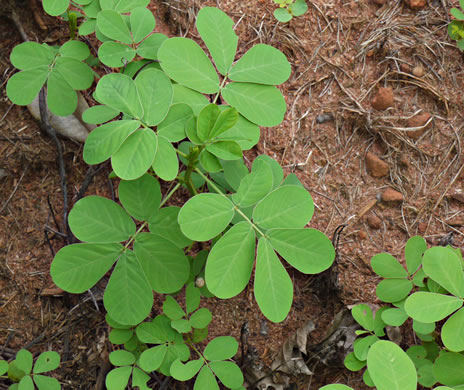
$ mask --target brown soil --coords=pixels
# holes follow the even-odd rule
[[[289,81],[280,86],[289,106],[284,122],[278,127],[262,130],[261,142],[247,157],[264,152],[282,163],[287,173],[295,172],[311,193],[317,207],[311,225],[331,237],[338,225],[347,224],[339,244],[339,258],[336,268],[341,295],[339,299],[320,299],[314,293],[314,279],[288,269],[295,284],[294,305],[287,319],[281,324],[270,324],[267,336],[259,334],[263,318],[254,300],[252,285],[232,300],[207,300],[214,316],[210,334],[238,336],[245,320],[250,326],[249,343],[256,347],[263,362],[269,365],[287,337],[310,319],[318,326],[310,337],[317,343],[341,306],[364,302],[376,303],[375,288],[378,279],[369,266],[370,257],[385,250],[401,260],[407,238],[420,233],[433,246],[447,233],[454,232],[454,246],[462,248],[464,240],[464,206],[457,193],[464,190],[462,142],[464,137],[462,55],[447,35],[448,12],[455,1],[432,1],[421,10],[412,10],[402,1],[386,1],[382,7],[374,1],[308,1],[309,11],[287,24],[279,24],[273,17],[274,4],[271,0],[223,1],[174,0],[166,3],[152,1],[158,30],[170,35],[183,34],[198,40],[193,17],[203,5],[218,6],[234,19],[239,37],[239,56],[256,43],[271,44],[286,54],[294,69]],[[63,246],[63,202],[56,162],[56,147],[43,133],[25,108],[12,105],[5,93],[6,82],[15,71],[8,59],[12,48],[22,40],[6,9],[0,16],[0,69],[2,89],[0,99],[0,354],[8,360],[21,348],[29,344],[33,353],[51,349],[60,352],[64,362],[56,374],[65,389],[93,389],[100,373],[106,370],[106,356],[111,347],[98,293],[105,286],[103,281],[94,292],[99,303],[98,311],[88,293],[78,296],[47,291],[54,286],[48,273],[53,253]],[[30,39],[54,44],[67,35],[67,25],[43,14],[39,1],[18,1],[18,17]],[[87,166],[82,160],[82,145],[61,139],[66,167],[69,202],[73,203],[87,172]],[[316,389],[321,385],[338,382],[362,389],[362,377],[349,371],[318,366],[313,377],[294,377],[295,389]],[[111,167],[103,165],[86,193],[111,197],[112,189],[107,178]],[[408,120],[420,111],[432,114],[432,122],[421,136],[407,136]],[[389,165],[389,174],[383,177],[372,177],[365,168],[366,152],[372,152]],[[373,110],[372,100],[381,86],[393,88],[394,105],[386,110]],[[404,196],[402,203],[381,202],[383,191],[390,187]],[[418,77],[409,72],[421,65],[424,75]],[[329,120],[319,124],[321,114],[329,114]]]

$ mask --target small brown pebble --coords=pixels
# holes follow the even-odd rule
[[[367,152],[365,160],[366,162],[366,166],[367,170],[371,176],[376,177],[380,177],[385,176],[389,173],[389,168],[388,164],[383,161],[377,156],[373,153],[371,152]]]
[[[426,5],[427,4],[426,0],[406,0],[406,1],[410,8],[414,10],[418,10],[423,9]]]
[[[408,64],[404,63],[401,63],[400,66],[400,70],[405,73],[409,73],[411,72],[411,68]]]
[[[425,126],[424,125],[431,119],[431,114],[427,112],[423,112],[407,120],[407,127],[412,127],[412,128]],[[407,134],[410,138],[415,139],[415,140],[421,137],[430,125],[431,121],[428,126],[422,129],[417,130],[413,131],[408,131]]]
[[[424,70],[422,66],[420,65],[416,66],[415,66],[412,71],[413,75],[417,77],[422,77],[424,74]]]
[[[383,191],[382,196],[382,201],[387,202],[400,202],[404,200],[403,195],[399,192],[391,188],[387,188],[387,189]]]
[[[374,229],[380,229],[382,225],[382,220],[377,216],[373,214],[372,214],[367,217],[367,222],[370,227]]]
[[[365,240],[367,237],[367,233],[365,231],[361,230],[358,232],[358,236],[361,240]]]
[[[372,103],[372,107],[377,110],[384,110],[394,105],[394,100],[393,91],[391,87],[383,88],[384,87],[378,89],[378,91],[375,97],[373,98]]]

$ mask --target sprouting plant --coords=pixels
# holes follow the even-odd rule
[[[391,303],[393,307],[384,306],[376,311],[375,316],[369,306],[363,304],[355,306],[352,310],[353,317],[364,330],[356,331],[359,337],[354,344],[354,350],[345,357],[345,366],[352,371],[359,371],[367,366],[363,376],[365,383],[378,389],[416,389],[418,383],[426,388],[431,388],[438,383],[442,385],[434,389],[456,389],[464,387],[464,346],[462,330],[464,326],[464,312],[462,308],[464,297],[464,289],[463,262],[460,250],[449,247],[433,247],[428,249],[424,239],[417,236],[408,240],[405,250],[406,269],[390,254],[382,253],[373,257],[371,263],[374,272],[384,278],[378,285],[376,292],[379,299],[384,302]],[[416,339],[420,341],[417,345],[412,345],[405,351],[390,341],[380,339],[385,336],[384,328],[404,326],[408,318],[412,318],[412,328]],[[341,385],[331,385],[321,388],[325,390],[350,389]],[[436,323],[445,320],[442,325]]]
[[[464,0],[460,0],[459,3],[461,9],[457,8],[452,8],[450,11],[451,15],[457,19],[452,21],[448,26],[448,33],[451,38],[456,41],[457,45],[459,49],[464,50],[464,11],[463,13],[464,7]]]
[[[303,15],[309,9],[305,0],[273,0],[280,6],[274,12],[274,17],[280,22],[284,23],[288,22],[295,16],[297,17]]]
[[[106,273],[111,272],[103,300],[111,330],[110,341],[125,348],[111,353],[110,360],[116,367],[107,377],[108,389],[123,389],[132,377],[132,386],[145,389],[149,372],[156,370],[180,380],[187,380],[197,375],[194,389],[219,388],[215,378],[231,389],[242,389],[243,375],[231,359],[237,351],[237,341],[230,337],[213,338],[204,350],[195,345],[205,338],[212,315],[206,308],[199,308],[200,296],[228,299],[242,292],[249,283],[254,269],[254,296],[263,314],[273,322],[283,321],[289,313],[293,299],[293,283],[283,262],[306,274],[320,273],[332,265],[336,253],[330,240],[320,231],[306,227],[314,214],[314,203],[309,193],[294,174],[285,177],[281,164],[267,156],[258,156],[249,167],[244,163],[243,152],[256,145],[260,136],[259,126],[275,126],[281,123],[287,110],[285,100],[277,86],[290,78],[291,66],[283,53],[269,45],[259,44],[252,47],[240,58],[236,58],[238,40],[232,19],[216,8],[204,7],[198,13],[196,26],[210,56],[192,39],[152,34],[156,22],[145,1],[81,0],[73,4],[85,18],[78,31],[81,35],[94,32],[102,44],[98,51],[99,60],[108,66],[119,68],[117,72],[106,74],[97,83],[93,97],[98,103],[84,112],[82,120],[99,126],[89,134],[83,149],[84,160],[89,164],[99,164],[109,159],[113,170],[111,177],[119,179],[118,202],[98,196],[89,196],[78,201],[69,214],[69,227],[80,243],[65,246],[55,255],[50,272],[55,283],[69,293],[82,293],[93,287]],[[20,45],[12,52],[12,63],[24,70],[10,79],[7,90],[12,101],[25,105],[35,97],[47,78],[47,99],[52,111],[63,115],[74,111],[69,97],[84,84],[71,84],[90,72],[86,88],[93,82],[93,73],[82,61],[88,56],[87,45],[78,41],[70,41],[57,50],[38,45]],[[168,206],[170,199],[181,186],[188,190],[190,197],[182,207]],[[165,295],[163,313],[148,321],[154,302],[154,293]],[[65,13],[68,1],[44,1],[44,7],[56,14]],[[53,93],[53,77],[63,74],[65,82],[59,100]],[[43,81],[29,86],[27,73],[40,69]],[[183,309],[172,296],[185,288],[186,305]],[[74,66],[68,68],[59,67],[64,60]],[[201,242],[202,251],[193,250]],[[196,359],[188,361],[193,350]],[[161,181],[173,183],[163,186]]]
[[[32,354],[27,349],[21,349],[16,355],[15,359],[8,364],[5,360],[0,360],[0,378],[6,374],[9,379],[15,383],[8,388],[11,390],[33,390],[37,388],[40,390],[58,390],[62,388],[57,379],[42,374],[55,370],[60,364],[60,356],[57,352],[49,351],[41,353],[34,363]]]

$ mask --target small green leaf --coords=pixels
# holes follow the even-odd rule
[[[101,62],[106,65],[110,67],[119,68],[124,66],[132,61],[136,55],[136,51],[131,47],[121,43],[112,41],[108,41],[103,43],[100,47],[98,51],[98,57]]]
[[[200,309],[192,314],[190,318],[190,323],[192,327],[198,329],[202,329],[208,326],[212,319],[212,315],[210,311],[206,308],[200,308]]]
[[[155,60],[158,60],[158,53],[159,49],[163,43],[163,42],[169,38],[163,34],[159,33],[155,33],[146,38],[144,41],[139,44],[137,50],[137,54],[143,58]]]
[[[163,311],[166,316],[172,320],[177,320],[182,318],[185,316],[185,312],[177,302],[172,296],[167,295],[163,304]]]
[[[208,99],[202,94],[191,89],[178,84],[173,84],[174,95],[173,100],[173,104],[178,103],[183,103],[189,106],[192,110],[194,114],[198,116],[200,112],[205,106],[209,104]]]
[[[243,385],[244,380],[242,372],[238,366],[234,362],[230,361],[216,361],[208,363],[210,367],[221,382],[228,388],[232,389],[236,389]]]
[[[135,233],[135,224],[128,214],[116,203],[108,199],[97,196],[89,196],[77,201],[69,214],[68,222],[72,232],[79,240],[84,241],[98,243],[108,243],[124,241]]]
[[[274,47],[264,44],[257,44],[247,51],[235,64],[232,68],[229,75],[229,79],[236,81],[272,85],[278,85],[288,80],[291,72],[291,66],[284,54]]]
[[[247,167],[244,163],[242,159],[237,160],[222,161],[221,164],[224,170],[224,176],[227,182],[233,189],[237,191],[240,185],[243,178],[248,175],[249,172]],[[239,197],[242,198],[242,196]]]
[[[77,106],[77,95],[74,90],[55,67],[50,73],[47,82],[47,103],[48,107],[55,115],[62,116],[66,116],[72,114],[75,110]]]
[[[380,340],[370,347],[367,359],[368,364],[369,374],[378,390],[416,390],[417,386],[417,378],[416,369],[413,363],[404,351],[398,346],[392,342]]]
[[[162,122],[168,113],[173,97],[173,91],[170,79],[162,72],[153,68],[144,70],[136,77],[135,82],[141,103],[144,111],[143,120],[149,126],[155,126]]]
[[[216,361],[229,359],[233,357],[237,353],[238,349],[238,343],[234,337],[228,336],[221,336],[215,338],[209,342],[205,349],[203,353],[206,359],[212,361]]]
[[[267,165],[271,169],[273,178],[273,183],[272,188],[275,189],[282,185],[283,177],[283,169],[277,161],[266,155],[260,155],[253,161],[252,168],[252,172],[256,171],[257,172],[261,171],[263,165]],[[304,188],[304,187],[300,182],[297,186]]]
[[[398,261],[391,255],[387,253],[380,253],[371,258],[371,265],[375,273],[380,276],[386,278],[406,278],[408,274]]]
[[[10,56],[10,60],[13,66],[21,70],[27,70],[39,67],[44,66],[48,67],[52,62],[54,57],[52,52],[47,45],[41,45],[35,42],[25,42],[15,46],[12,51]]]
[[[194,386],[194,390],[219,390],[219,387],[217,383],[214,375],[211,371],[208,366],[203,366],[198,375],[197,376]]]
[[[182,103],[178,103],[171,106],[167,115],[162,122],[158,125],[157,130],[159,137],[163,136],[171,142],[176,142],[180,141],[186,137],[185,132],[185,126],[188,120],[193,116],[193,112],[191,108],[186,104]]]
[[[406,320],[408,319],[408,315],[403,309],[397,308],[389,308],[382,312],[382,319],[387,325],[394,326],[399,326],[403,325]]]
[[[184,248],[191,244],[191,240],[184,236],[180,228],[178,221],[178,215],[181,208],[174,206],[161,208],[150,221],[149,226],[151,233],[161,236],[180,248]]]
[[[369,350],[379,339],[377,336],[373,335],[368,335],[368,336],[361,338],[357,338],[354,343],[353,345],[354,349],[354,353],[357,359],[361,361],[365,361],[367,358]]]
[[[43,7],[46,13],[52,16],[58,16],[64,13],[68,8],[69,4],[69,0],[43,0]]]
[[[255,124],[246,119],[241,115],[239,115],[237,122],[232,128],[219,135],[216,139],[227,140],[231,140],[237,142],[240,146],[242,150],[248,150],[254,147],[258,143],[260,136],[260,131],[259,127]]]
[[[70,40],[62,45],[59,49],[60,54],[66,57],[71,57],[77,60],[83,61],[89,57],[90,51],[87,45],[83,42],[75,40]]]
[[[150,372],[158,369],[162,363],[167,352],[167,346],[163,344],[146,350],[142,352],[140,356],[139,363],[140,367],[147,372]]]
[[[355,356],[354,352],[350,352],[345,358],[344,363],[345,367],[349,370],[355,372],[360,370],[366,366],[366,361],[361,361]]]
[[[258,125],[268,127],[275,126],[281,123],[284,117],[286,110],[286,103],[280,91],[274,86],[251,83],[231,82],[222,90],[222,95],[226,102],[237,109],[239,113],[252,122]]]
[[[464,14],[463,12],[456,8],[451,8],[450,12],[452,16],[459,20],[464,20]]]
[[[216,93],[219,89],[219,78],[212,64],[204,52],[198,44],[192,40],[186,38],[174,37],[163,42],[158,52],[158,57],[161,62],[161,67],[170,78],[187,87],[202,93],[211,94]]]
[[[56,378],[40,375],[34,375],[34,381],[38,389],[39,390],[61,390],[61,386],[57,379]]]
[[[117,345],[126,343],[127,342],[133,337],[134,333],[132,329],[112,329],[109,335],[109,339],[112,344],[117,344]]]
[[[125,366],[123,367],[119,367],[112,370],[108,373],[105,380],[105,384],[108,390],[124,390],[128,383],[130,376],[132,372],[132,366]]]
[[[129,44],[133,43],[131,34],[121,14],[113,10],[104,9],[98,13],[97,20],[97,25],[101,32],[106,36],[114,40]]]
[[[358,304],[351,309],[351,312],[353,317],[363,328],[367,330],[372,331],[374,330],[374,319],[372,311],[368,305],[364,304]]]
[[[342,384],[329,384],[331,385],[327,385],[320,388],[319,390],[353,390],[352,388]]]
[[[185,364],[182,363],[180,359],[176,359],[172,364],[170,368],[170,372],[173,378],[180,381],[185,381],[189,380],[195,376],[204,364],[203,359],[194,360],[190,361]]]
[[[459,311],[454,314],[446,321],[441,330],[441,336],[443,343],[447,349],[453,352],[460,352],[464,351],[464,309],[460,309]]]
[[[210,7],[203,7],[198,13],[196,21],[196,27],[202,39],[205,43],[214,61],[219,72],[225,76],[229,71],[234,59],[237,48],[238,38],[233,28],[234,24],[233,20],[218,8]]]
[[[464,357],[462,354],[451,352],[443,352],[436,360],[433,369],[433,373],[438,382],[447,386],[456,386],[464,384]]]
[[[18,385],[18,390],[34,390],[34,386],[33,381],[31,376],[27,375],[27,376],[22,377]]]
[[[177,320],[173,320],[171,323],[171,327],[180,333],[188,333],[192,331],[192,327],[188,319],[179,319]]]
[[[161,191],[159,182],[152,175],[145,174],[139,178],[131,181],[121,180],[118,188],[119,198],[123,206],[132,216],[140,221],[149,221],[159,209],[161,198]]]
[[[71,293],[81,293],[88,290],[96,284],[111,267],[119,257],[123,248],[121,244],[117,243],[111,244],[74,244],[63,247],[56,255],[51,265],[50,271],[52,278],[56,285]]]
[[[110,158],[121,146],[124,142],[133,132],[139,128],[141,122],[133,120],[122,120],[108,123],[97,128],[92,131],[87,138],[84,146],[83,155],[84,161],[89,164],[98,164]]]
[[[425,273],[436,282],[452,294],[461,298],[464,297],[464,278],[462,268],[462,262],[451,249],[438,246],[426,250],[423,257],[423,268]]]
[[[117,11],[119,13],[126,13],[131,11],[137,7],[145,7],[149,4],[149,0],[126,0],[122,1],[116,0],[100,0],[101,8],[105,10],[108,9]]]
[[[192,240],[201,241],[206,241],[214,237],[223,231],[228,226],[234,215],[234,205],[226,198],[217,194],[208,194],[204,193],[195,196],[186,202],[179,212],[178,220],[183,234]]]
[[[157,234],[145,233],[140,233],[136,238],[134,246],[134,250],[138,257],[146,277],[150,283],[151,287],[157,292],[166,294],[173,293],[181,289],[189,277],[190,271],[190,265],[188,260],[183,251],[172,242]]]
[[[426,292],[417,292],[408,297],[404,307],[407,314],[414,319],[421,322],[428,323],[437,322],[443,319],[461,307],[463,303],[461,299],[451,296],[441,294]]]
[[[411,292],[413,285],[409,280],[405,279],[383,279],[377,286],[376,290],[376,294],[382,301],[391,303],[400,301],[407,297],[407,295]]]
[[[270,243],[264,238],[259,239],[257,254],[254,287],[254,292],[256,300],[263,314],[270,320],[274,322],[280,322],[284,320],[289,312],[293,301],[293,284],[288,274],[275,253]]]
[[[33,371],[34,374],[38,374],[51,371],[57,369],[60,364],[60,356],[57,352],[53,351],[48,351],[40,354],[36,361]]]
[[[112,351],[109,355],[109,361],[115,366],[125,366],[134,364],[136,360],[135,356],[130,352],[123,350],[115,350],[117,351]]]
[[[308,274],[314,274],[319,273],[329,268],[332,264],[335,258],[335,251],[331,242],[323,233],[315,229],[271,229],[267,234],[274,249],[289,263],[301,272]]]
[[[258,226],[266,229],[277,228],[302,228],[308,223],[312,216],[314,211],[314,204],[310,194],[305,189],[298,186],[282,186],[271,192],[257,204],[253,212],[253,220]]]
[[[221,163],[217,157],[209,152],[205,149],[200,153],[199,157],[201,165],[204,170],[210,173],[215,173],[221,171],[222,169]]]
[[[95,32],[96,24],[96,19],[88,19],[80,25],[78,30],[79,34],[79,35],[84,36],[91,34]]]
[[[286,23],[290,21],[292,18],[292,16],[286,8],[277,8],[274,12],[273,14],[276,19],[280,22],[282,23]]]
[[[421,334],[431,334],[435,329],[435,323],[423,323],[419,321],[415,320],[413,320],[413,329],[416,333]]]
[[[86,123],[95,124],[100,124],[109,121],[117,116],[120,112],[109,107],[104,105],[97,105],[87,109],[83,114],[82,118]],[[116,121],[112,123],[117,123]]]
[[[156,152],[154,161],[152,167],[155,172],[162,180],[166,181],[170,181],[174,180],[177,176],[179,168],[179,162],[177,156],[176,150],[168,139],[162,136],[158,136],[158,147]]]
[[[10,77],[7,84],[6,91],[9,99],[15,104],[22,106],[30,104],[36,97],[47,79],[49,72],[48,66],[41,66],[36,68],[17,73]]]
[[[200,112],[197,119],[196,124],[196,133],[200,141],[206,141],[212,138],[211,134],[217,120],[221,112],[219,108],[216,104],[209,104],[203,108]]]
[[[14,361],[17,367],[23,371],[27,375],[31,374],[33,362],[33,357],[31,353],[27,350],[25,349],[21,349],[16,355],[15,361]]]
[[[111,163],[114,171],[120,179],[133,180],[138,178],[145,174],[152,165],[156,155],[158,140],[154,131],[149,128],[144,128],[136,131],[129,136],[115,153],[111,157]]]
[[[152,289],[146,277],[143,269],[135,253],[127,249],[119,259],[109,281],[104,294],[104,305],[111,317],[122,324],[131,325],[137,324],[144,320],[148,315],[153,305],[153,296]]]
[[[205,270],[205,277],[208,289],[215,295],[220,298],[225,299],[235,296],[241,292],[248,283],[251,275],[255,253],[255,234],[250,224],[246,222],[240,222],[232,227],[212,248],[208,257]]]
[[[198,309],[200,303],[201,293],[200,295],[200,290],[197,288],[193,282],[192,282],[187,285],[186,290],[185,296],[186,304],[186,310],[187,314],[189,314]]]
[[[130,27],[132,34],[133,40],[137,43],[143,40],[146,36],[152,32],[155,27],[155,19],[151,11],[144,7],[137,7],[132,10],[130,16]]]
[[[7,374],[8,368],[8,362],[5,360],[0,360],[0,375],[2,375],[3,376],[6,372]]]
[[[427,244],[423,238],[419,236],[414,236],[409,239],[406,245],[405,250],[405,255],[407,268],[410,275],[414,274],[422,263],[422,258],[423,254],[427,248]]]
[[[295,0],[295,2],[289,6],[289,9],[293,15],[294,16],[300,16],[304,14],[308,9],[308,8],[307,4],[305,0]]]
[[[214,155],[219,158],[225,160],[234,160],[242,158],[242,151],[239,144],[234,141],[218,141],[207,145],[206,150]]]

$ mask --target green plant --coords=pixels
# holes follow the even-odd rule
[[[76,2],[85,18],[78,30],[80,34],[94,32],[102,43],[97,54],[101,62],[119,70],[101,77],[92,96],[99,103],[83,113],[83,120],[100,126],[90,133],[85,143],[83,157],[88,164],[98,164],[110,159],[113,170],[111,176],[120,178],[118,190],[120,204],[102,197],[90,196],[78,201],[69,214],[69,227],[80,243],[64,247],[55,255],[50,272],[55,283],[69,293],[82,293],[91,288],[107,273],[111,272],[103,300],[111,327],[110,340],[126,347],[111,354],[110,359],[117,368],[108,375],[107,384],[110,389],[124,389],[131,375],[133,387],[146,388],[147,372],[156,370],[184,381],[198,373],[195,388],[218,388],[215,376],[228,388],[241,388],[243,377],[235,364],[229,360],[236,352],[237,342],[229,337],[216,338],[201,352],[195,344],[206,338],[211,312],[198,308],[200,295],[225,299],[236,296],[248,285],[254,268],[254,295],[264,316],[275,322],[283,321],[289,312],[293,299],[293,283],[277,253],[290,265],[306,274],[320,273],[330,267],[334,260],[335,252],[330,240],[316,229],[305,228],[315,211],[312,198],[293,173],[285,178],[282,167],[269,156],[257,156],[249,170],[243,160],[243,151],[251,149],[259,140],[261,126],[275,126],[282,122],[286,109],[285,100],[276,86],[288,80],[292,68],[282,52],[268,45],[256,44],[235,62],[238,38],[233,29],[234,22],[217,8],[205,7],[197,14],[196,27],[212,58],[213,62],[197,43],[187,38],[168,38],[161,34],[151,34],[156,22],[143,1],[83,0]],[[77,41],[71,41],[56,49],[33,45],[21,44],[11,53],[14,65],[26,64],[31,54],[38,53],[47,59],[35,67],[41,67],[45,78],[64,71],[58,67],[61,58],[43,54],[52,50],[59,55],[69,46],[86,45]],[[7,91],[12,100],[24,104],[33,99],[43,84],[20,89],[17,80],[28,68],[9,80]],[[177,294],[185,287],[186,301],[185,312],[171,295],[167,295],[163,307],[164,313],[147,322],[153,307],[153,294]],[[181,207],[166,205],[180,187],[186,188],[192,197]],[[49,104],[62,114],[72,109],[64,93],[60,100],[48,95]],[[64,13],[66,1],[44,1],[45,10],[55,7],[52,14]],[[70,72],[78,79],[84,67],[76,66]],[[172,182],[163,197],[160,181]],[[184,364],[192,350],[197,354],[197,359]],[[83,52],[75,61],[85,59]]]
[[[274,17],[280,22],[284,23],[288,22],[295,16],[297,17],[303,15],[309,9],[305,0],[273,0],[280,6],[274,12]]]
[[[374,256],[371,261],[372,268],[376,274],[384,278],[377,286],[376,293],[381,301],[391,303],[393,307],[385,306],[378,309],[374,315],[370,307],[364,304],[355,306],[352,310],[352,315],[363,329],[357,332],[359,337],[354,344],[354,351],[345,357],[345,366],[352,371],[358,371],[367,366],[363,378],[366,384],[381,389],[417,389],[417,383],[429,389],[438,383],[442,385],[435,389],[464,389],[464,339],[463,335],[464,323],[464,309],[462,309],[464,293],[463,259],[460,250],[449,247],[434,247],[427,249],[425,239],[415,236],[408,240],[405,249],[406,270],[391,254],[383,253]],[[412,328],[416,339],[420,340],[420,344],[410,346],[405,352],[393,342],[379,339],[385,336],[385,327],[406,327],[405,322],[412,318]],[[338,385],[328,385],[323,390],[336,390]]]
[[[52,390],[61,389],[61,386],[55,378],[47,376],[41,374],[49,372],[56,369],[60,364],[60,356],[57,352],[51,351],[44,352],[39,355],[34,364],[32,355],[27,349],[22,349],[16,354],[16,358],[8,364],[5,360],[0,360],[0,377],[5,377],[5,373],[9,379],[15,383],[8,388],[11,390],[34,390],[36,387],[40,390]]]
[[[456,41],[457,45],[459,49],[464,50],[464,12],[461,10],[464,10],[464,1],[460,0],[459,3],[461,9],[457,8],[452,8],[450,11],[451,15],[457,19],[452,21],[448,26],[448,33],[451,38]]]

